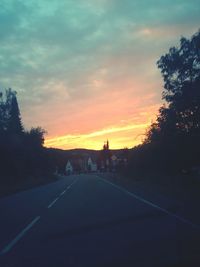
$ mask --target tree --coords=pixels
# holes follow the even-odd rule
[[[0,92],[0,135],[1,137],[4,132],[5,128],[5,107],[3,99],[3,94],[4,93]]]
[[[35,127],[37,128],[31,128],[30,132],[28,132],[29,139],[33,147],[37,148],[41,148],[43,146],[44,142],[44,136],[46,133],[46,131],[40,127]]]
[[[22,179],[31,175],[39,175],[44,172],[51,169],[49,165],[49,159],[45,149],[43,146],[44,142],[44,138],[45,130],[40,127],[33,128],[29,131],[25,131],[23,127],[19,108],[17,98],[17,93],[11,89],[7,89],[4,94],[0,91],[0,170],[4,177],[10,177],[2,181],[8,181],[18,183]]]
[[[160,58],[157,63],[158,67],[161,71],[164,81],[164,86],[165,92],[163,93],[163,97],[167,102],[171,103],[176,100],[177,97],[181,97],[185,88],[183,87],[193,84],[197,81],[199,81],[200,75],[200,31],[198,31],[190,40],[183,37],[180,40],[180,47],[174,47],[170,48],[168,53]]]
[[[189,40],[183,37],[181,38],[179,47],[172,47],[167,54],[161,57],[157,63],[158,67],[161,71],[164,81],[163,99],[167,101],[167,105],[160,108],[156,123],[152,124],[147,134],[147,142],[182,134],[200,134],[200,31]]]
[[[7,129],[8,133],[13,134],[22,134],[24,130],[22,125],[20,112],[16,95],[16,92],[11,90],[12,89],[8,89],[6,92],[6,97],[7,97],[6,101],[7,113]]]
[[[151,153],[151,157],[162,159],[174,166],[180,168],[189,165],[199,164],[200,152],[200,31],[198,31],[191,39],[181,38],[179,47],[174,47],[170,48],[168,53],[160,58],[157,63],[162,75],[164,83],[163,99],[167,102],[159,110],[156,122],[152,124],[147,132],[144,145],[150,144],[147,150],[155,152]],[[156,151],[158,155],[154,155]]]
[[[163,99],[165,99],[169,106],[168,107],[168,112],[173,112],[176,123],[176,127],[179,131],[186,132],[195,131],[199,133],[200,129],[200,70],[200,31],[198,31],[190,40],[183,37],[181,38],[179,47],[172,47],[166,55],[161,57],[157,63],[158,67],[161,71],[164,81],[164,86]],[[167,112],[167,110],[162,109],[163,112]],[[162,115],[160,112],[160,118]]]

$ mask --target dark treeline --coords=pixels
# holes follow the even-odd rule
[[[165,103],[159,110],[156,121],[151,125],[146,134],[143,144],[133,149],[130,161],[130,169],[147,170],[160,170],[178,172],[190,170],[196,166],[200,166],[200,30],[191,39],[181,38],[179,46],[170,48],[168,53],[160,58],[157,63],[158,67],[161,71],[164,82],[164,90],[162,95]]]
[[[11,89],[9,89],[4,92],[0,92],[0,184],[16,184],[25,179],[29,179],[27,177],[41,175],[49,171],[49,163],[46,150],[43,146],[44,140],[44,136],[45,132],[41,127],[33,128],[29,131],[25,131],[21,118],[16,93]]]

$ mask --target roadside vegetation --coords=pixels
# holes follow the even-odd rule
[[[142,145],[136,147],[132,150],[129,169],[132,170],[163,171],[166,173],[187,173],[200,169],[200,30],[190,38],[192,39],[181,38],[179,46],[170,48],[168,53],[160,58],[157,63],[162,75],[164,83],[164,89],[162,93],[164,104],[160,107],[157,119],[150,127],[147,131],[145,139]]]
[[[2,195],[32,186],[32,185],[37,184],[44,183],[46,177],[47,181],[49,176],[45,176],[51,173],[50,161],[45,148],[43,147],[45,130],[40,127],[34,128],[27,130],[24,128],[21,117],[17,99],[17,93],[11,89],[7,89],[7,90],[0,92],[0,195]]]

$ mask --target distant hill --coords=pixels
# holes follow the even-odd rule
[[[54,148],[47,148],[48,153],[52,154],[65,156],[68,157],[74,155],[85,155],[92,156],[99,155],[101,151],[101,150],[84,149],[80,148],[75,149],[65,150]],[[117,155],[115,156],[120,156],[124,151],[124,149],[110,149],[111,153]],[[129,150],[131,150],[130,148]]]

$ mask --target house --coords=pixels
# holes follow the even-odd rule
[[[91,157],[89,157],[87,163],[88,171],[91,172],[89,171],[93,172],[96,172],[97,170],[97,165]]]
[[[68,159],[65,169],[66,174],[69,175],[73,173],[73,167],[70,161]]]

